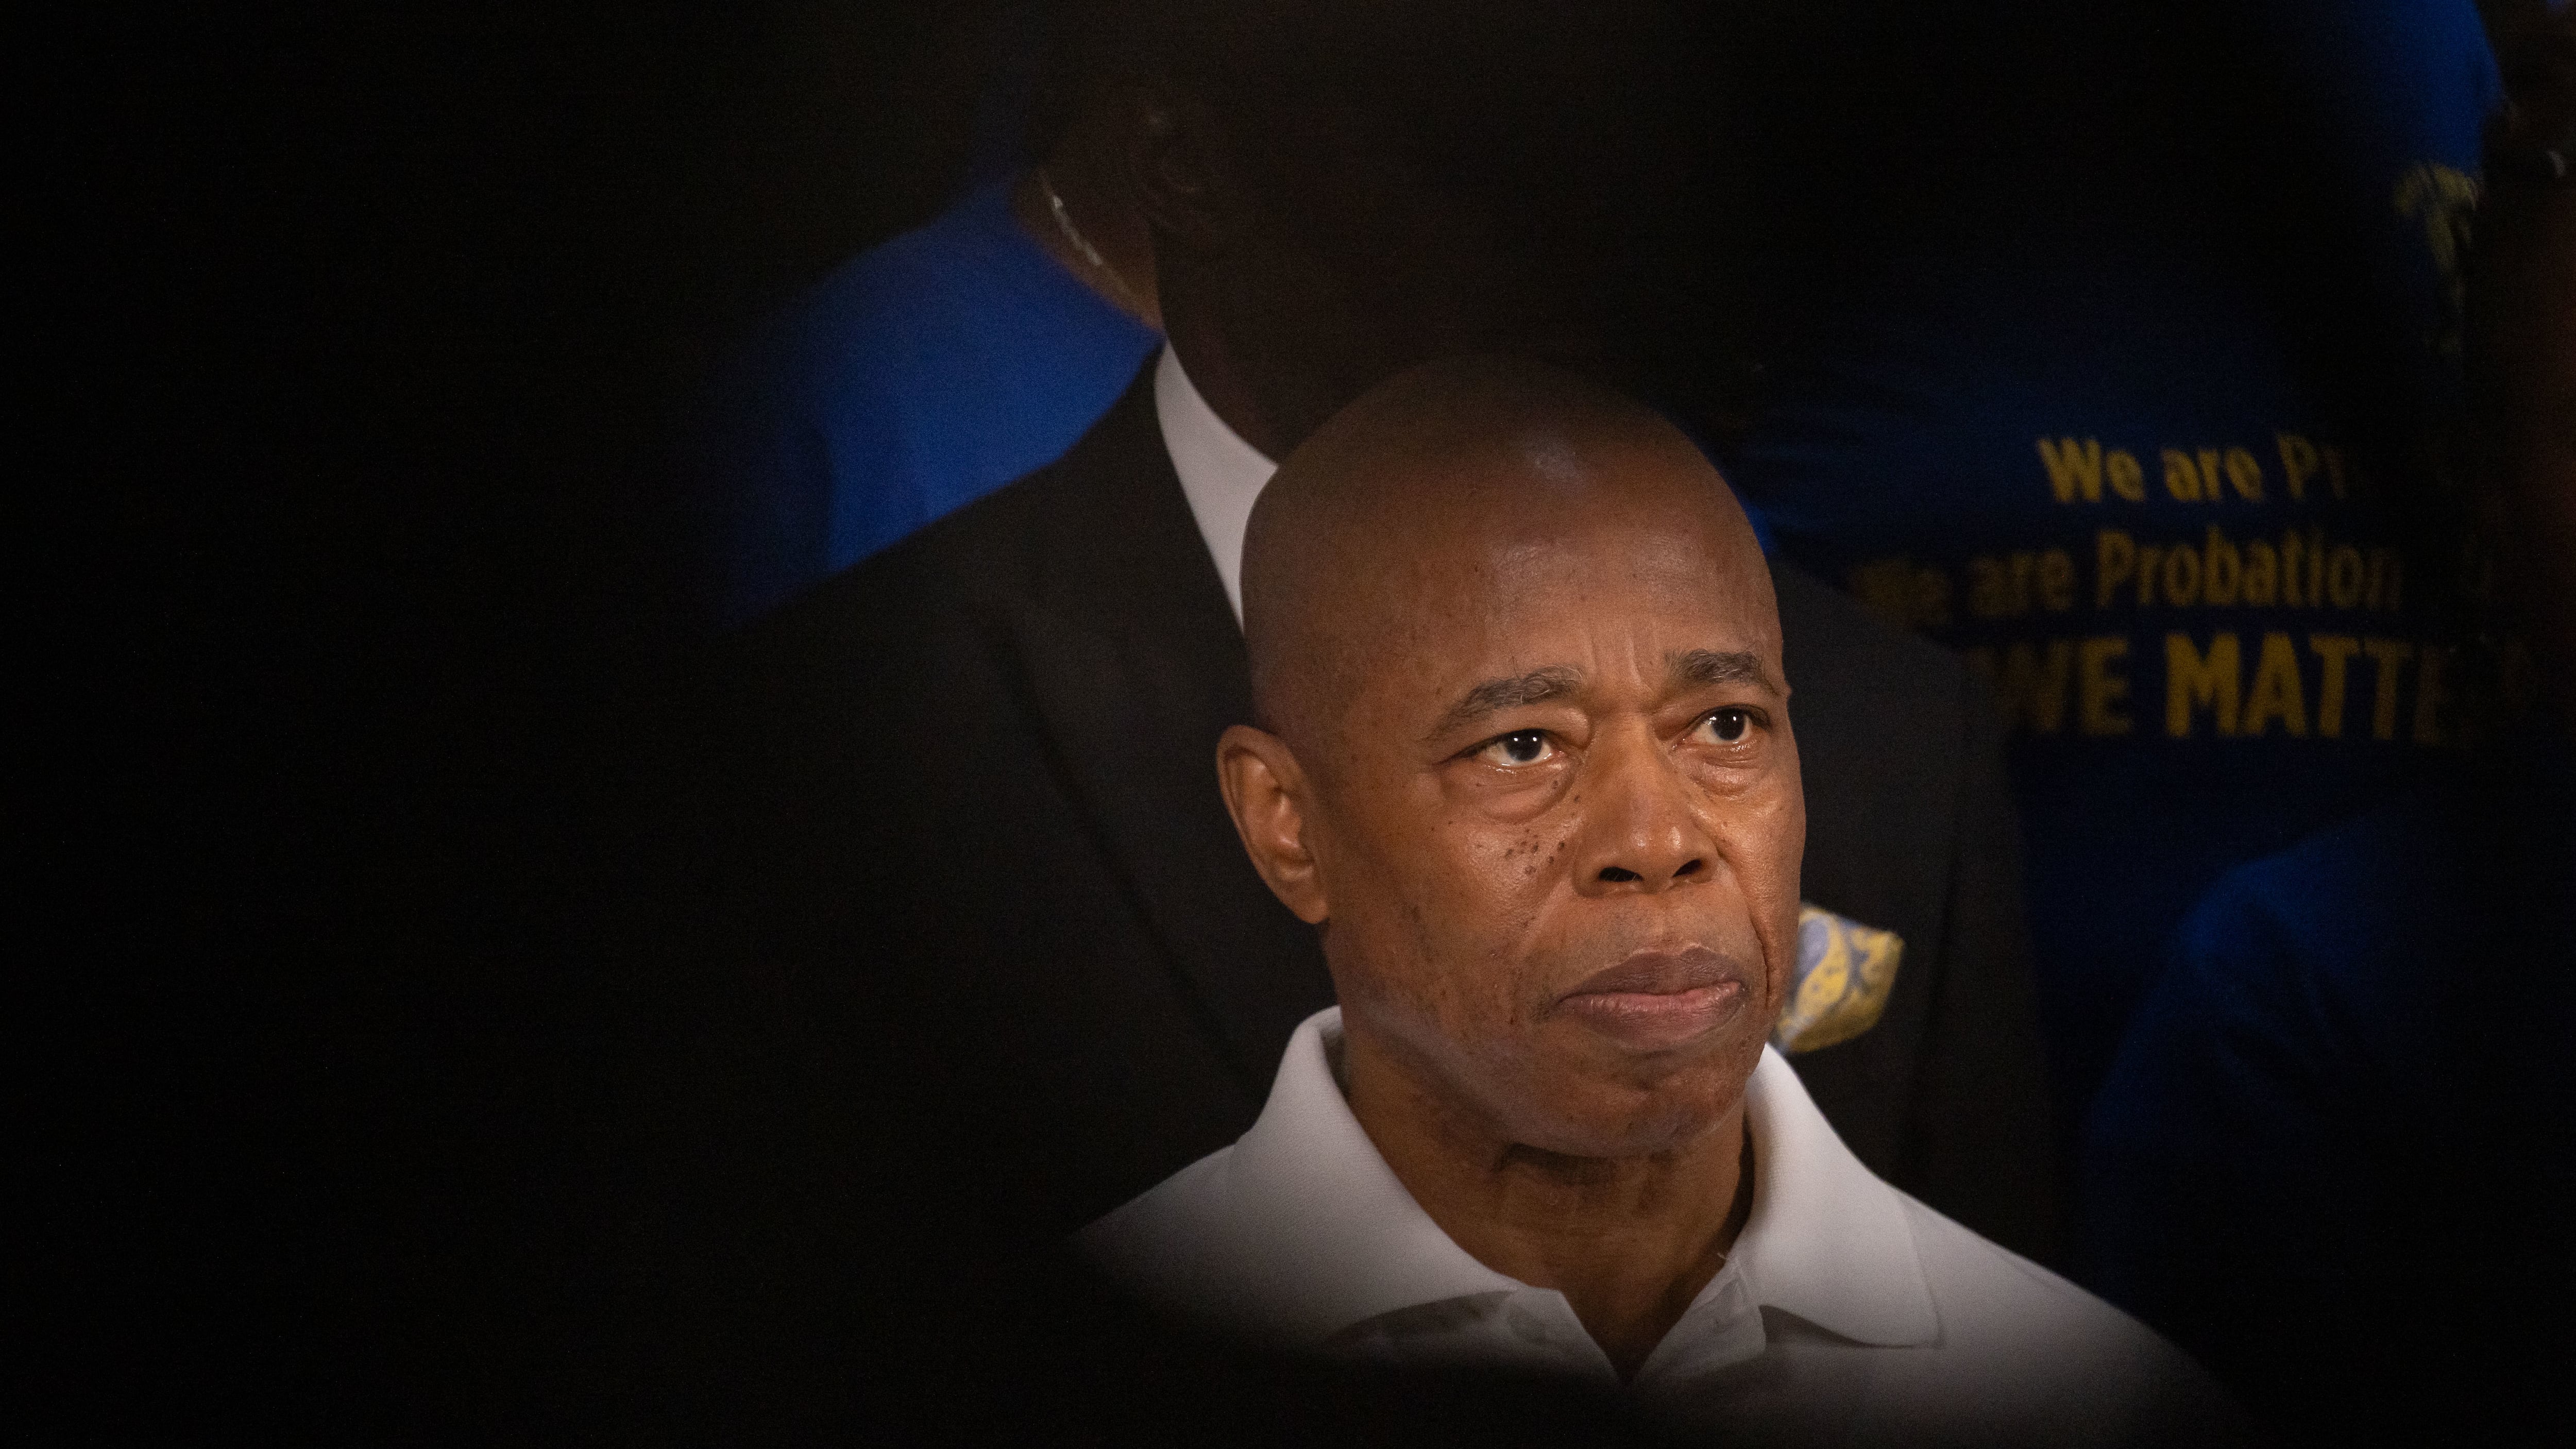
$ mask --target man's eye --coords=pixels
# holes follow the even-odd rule
[[[1538,730],[1524,730],[1510,733],[1487,743],[1480,752],[1480,756],[1486,763],[1506,765],[1527,765],[1540,762],[1552,756],[1554,751],[1545,732]]]
[[[1731,707],[1718,709],[1703,717],[1702,726],[1718,743],[1736,743],[1744,739],[1752,723],[1752,716],[1749,710]]]

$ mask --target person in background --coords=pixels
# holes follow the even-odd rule
[[[2192,913],[2095,1106],[2088,1136],[2086,1261],[2101,1290],[2172,1335],[2228,1379],[2286,1443],[2537,1442],[2563,1437],[2562,1381],[2576,1345],[2565,1306],[2576,1294],[2567,1230],[2576,1217],[2576,813],[2576,388],[2576,23],[2535,3],[2497,23],[2511,109],[2495,131],[2468,274],[2469,433],[2460,450],[2468,507],[2501,587],[2476,602],[2493,625],[2467,661],[2538,683],[2537,713],[2494,720],[2472,750],[2402,798],[2228,875]]]
[[[786,306],[719,380],[697,448],[697,530],[684,544],[700,562],[702,615],[717,627],[738,626],[954,510],[1058,458],[1106,411],[1161,340],[1150,235],[1115,181],[1107,98],[1086,82],[1077,29],[1049,49],[1024,126],[1027,162],[999,150],[1000,175],[978,178],[940,217],[849,260]],[[1040,17],[1024,9],[1015,16],[1035,39]]]
[[[2433,606],[2450,565],[2414,512],[2430,436],[2459,405],[2459,220],[2475,190],[2481,128],[2496,102],[2495,68],[2471,0],[2272,0],[2249,6],[2120,0],[2091,7],[1826,5],[1802,13],[1811,31],[1765,49],[1795,62],[1742,92],[1760,184],[1782,216],[1762,257],[1764,405],[1721,460],[1791,558],[1887,617],[1961,650],[2000,694],[2027,839],[2044,1019],[2070,1135],[2158,972],[2169,932],[2220,875],[2399,793],[2460,738],[2460,626]]]

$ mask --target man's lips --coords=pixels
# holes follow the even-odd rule
[[[1678,1048],[1731,1018],[1748,1000],[1745,973],[1731,958],[1696,944],[1679,950],[1643,950],[1583,981],[1559,999],[1557,1008],[1597,1031],[1636,1050],[1655,1051]]]

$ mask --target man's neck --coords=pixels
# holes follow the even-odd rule
[[[1712,1128],[1670,1149],[1628,1157],[1575,1157],[1518,1144],[1450,1103],[1365,1032],[1347,1032],[1344,1062],[1353,1113],[1405,1188],[1450,1238],[1485,1266],[1534,1286],[1558,1289],[1624,1381],[1631,1378],[1718,1270],[1751,1213],[1754,1163],[1741,1100]]]

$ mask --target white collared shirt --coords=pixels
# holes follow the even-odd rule
[[[1879,1180],[1844,1147],[1784,1058],[1767,1046],[1746,1092],[1756,1176],[1752,1212],[1725,1264],[1639,1369],[1630,1386],[1651,1410],[1772,1442],[2120,1444],[2229,1442],[2243,1437],[2235,1407],[2194,1363],[2142,1325],[2061,1278],[1984,1240]],[[1078,1246],[1111,1277],[1154,1305],[1283,1347],[1380,1361],[1522,1368],[1616,1386],[1617,1373],[1561,1295],[1490,1270],[1453,1242],[1413,1200],[1351,1113],[1336,1078],[1341,1015],[1335,1007],[1308,1019],[1294,1034],[1261,1117],[1236,1145],[1208,1156],[1081,1232]]]
[[[1206,402],[1187,376],[1175,351],[1167,344],[1157,365],[1154,383],[1156,410],[1162,436],[1190,507],[1215,564],[1239,625],[1242,617],[1240,576],[1244,541],[1250,512],[1277,465],[1238,435]]]

